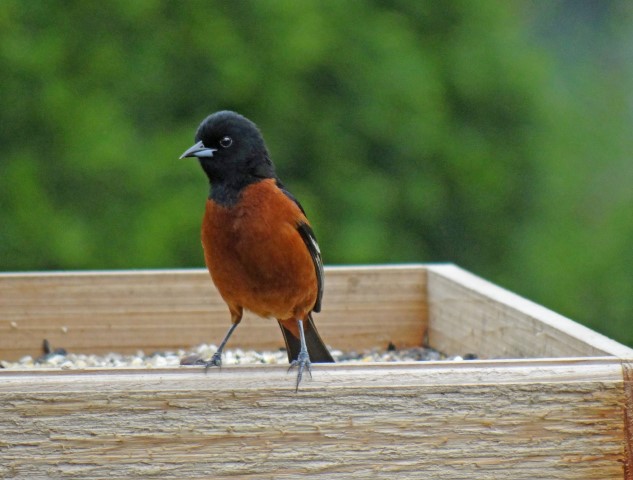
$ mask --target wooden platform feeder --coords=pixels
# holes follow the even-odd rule
[[[145,478],[168,479],[211,478],[427,479],[633,479],[633,351],[578,324],[451,265],[408,265],[403,266],[327,268],[324,309],[315,319],[323,336],[332,347],[343,350],[385,347],[390,342],[401,348],[425,344],[450,354],[476,353],[482,360],[420,363],[317,364],[297,395],[286,365],[227,366],[204,374],[201,368],[48,370],[0,370],[0,479],[74,478]],[[0,274],[0,359],[13,360],[27,354],[38,356],[43,338],[70,351],[90,353],[170,350],[218,341],[230,323],[227,311],[204,270]],[[272,350],[281,346],[281,335],[274,321],[246,317],[229,346]]]

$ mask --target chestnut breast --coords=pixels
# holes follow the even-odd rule
[[[274,179],[266,179],[245,187],[237,204],[227,207],[208,200],[202,226],[202,239],[207,267],[215,284],[225,301],[230,305],[244,308],[264,317],[274,317],[279,319],[304,318],[313,308],[317,295],[317,282],[314,264],[307,248],[297,229],[297,224],[308,221],[295,202],[288,198],[277,186]]]

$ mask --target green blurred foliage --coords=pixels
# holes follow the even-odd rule
[[[199,238],[199,224],[208,187],[195,161],[176,159],[192,142],[195,129],[205,115],[220,109],[234,109],[254,120],[262,129],[281,178],[302,202],[316,230],[327,263],[451,261],[632,345],[633,279],[633,226],[632,119],[630,50],[616,48],[633,32],[632,9],[623,1],[596,2],[418,1],[236,1],[110,0],[106,2],[2,0],[0,8],[0,270],[196,267],[203,264]],[[596,13],[600,16],[569,18],[569,11]]]

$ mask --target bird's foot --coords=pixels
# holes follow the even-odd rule
[[[311,368],[311,364],[308,352],[306,351],[300,351],[297,358],[291,362],[288,372],[296,367],[298,368],[297,377],[296,387],[295,392],[298,392],[299,385],[302,379],[304,368],[307,372],[312,380]]]
[[[202,363],[205,367],[205,373],[207,372],[210,367],[221,367],[222,365],[221,351],[217,351],[212,357],[209,361],[203,361]]]

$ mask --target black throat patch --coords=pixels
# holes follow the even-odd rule
[[[264,178],[247,176],[239,179],[234,179],[230,182],[225,181],[221,182],[211,183],[209,197],[215,203],[225,207],[230,207],[234,206],[239,202],[241,195],[245,188],[262,180]]]

